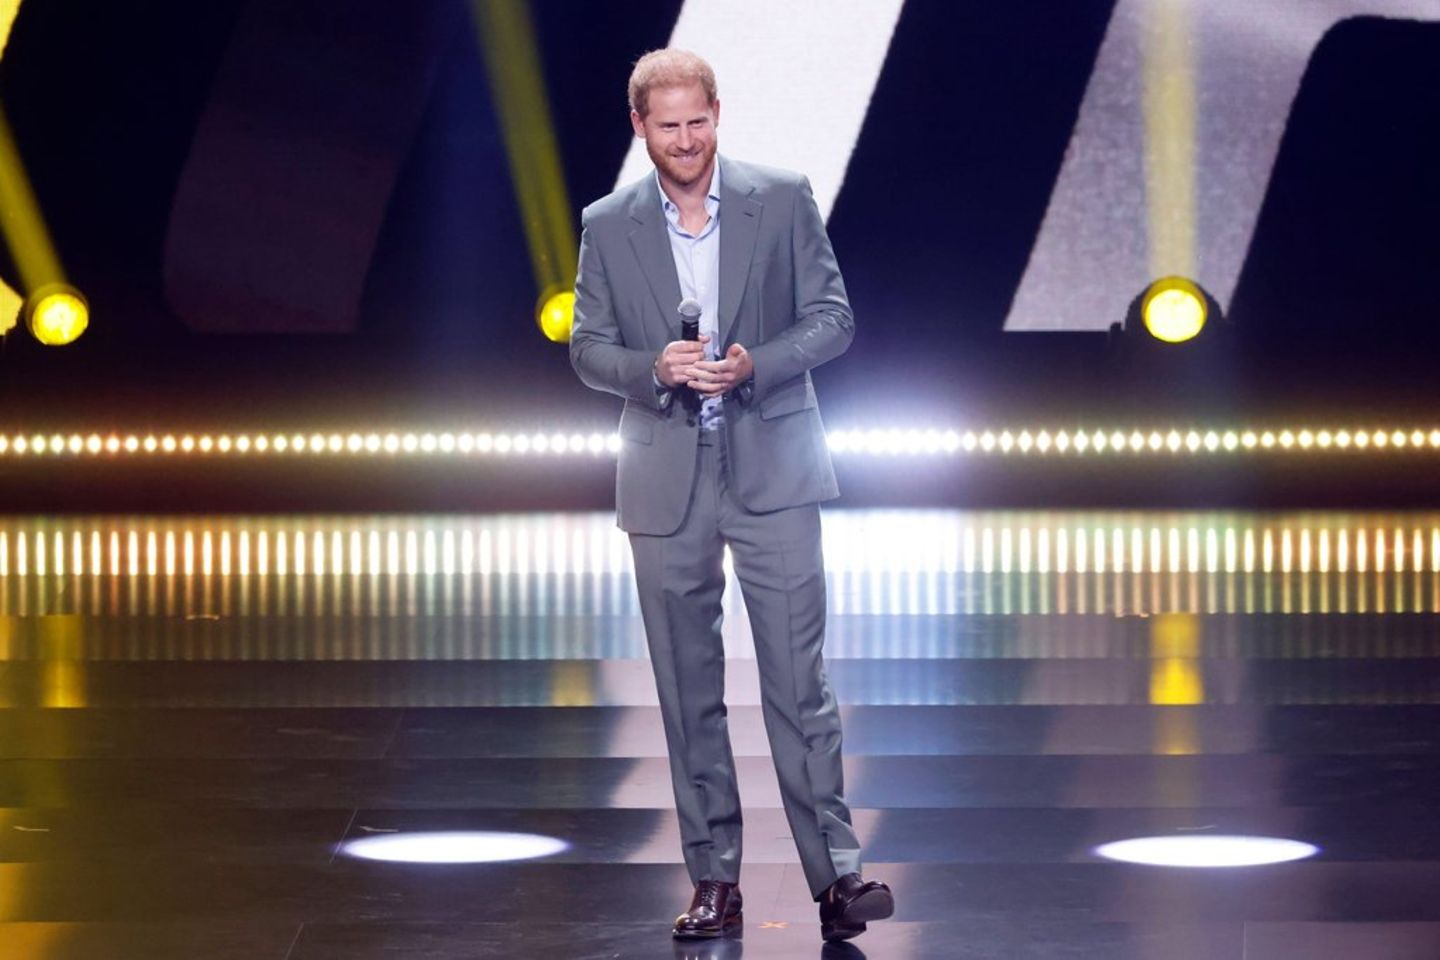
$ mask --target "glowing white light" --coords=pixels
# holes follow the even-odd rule
[[[555,855],[569,848],[569,844],[556,838],[532,834],[497,832],[413,832],[371,836],[345,843],[344,850],[348,855],[363,859],[392,862],[444,864],[501,862],[533,859]]]
[[[1282,838],[1228,835],[1188,835],[1138,838],[1105,844],[1094,849],[1097,855],[1107,859],[1140,864],[1189,868],[1227,868],[1282,863],[1308,858],[1318,853],[1318,848],[1310,844]]]

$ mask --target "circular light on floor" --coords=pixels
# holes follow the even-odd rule
[[[556,838],[540,835],[503,832],[410,832],[378,835],[347,842],[343,848],[348,855],[364,859],[391,862],[443,864],[504,862],[534,859],[553,855],[568,849],[569,844]]]
[[[1148,865],[1193,868],[1220,868],[1253,866],[1288,862],[1308,858],[1318,853],[1318,848],[1310,844],[1283,838],[1235,835],[1190,835],[1136,838],[1105,844],[1095,849],[1096,855],[1111,860]]]

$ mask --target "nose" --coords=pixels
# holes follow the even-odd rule
[[[682,125],[677,138],[677,146],[684,150],[688,151],[692,139],[692,135],[687,125]]]

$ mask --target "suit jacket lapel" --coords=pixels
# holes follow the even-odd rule
[[[718,161],[721,165],[719,284],[719,347],[722,353],[731,341],[738,312],[745,291],[764,204],[752,198],[754,186],[739,167],[721,157]]]
[[[661,343],[667,343],[678,336],[679,329],[676,311],[682,297],[666,225],[653,173],[635,185],[629,214],[635,225],[629,236],[640,267],[655,298],[663,325]]]

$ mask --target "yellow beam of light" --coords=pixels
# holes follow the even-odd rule
[[[542,295],[548,296],[567,289],[573,289],[578,248],[536,40],[526,0],[471,0],[474,15],[527,238],[534,274]]]
[[[1141,36],[1143,100],[1150,276],[1195,276],[1196,215],[1195,158],[1196,102],[1193,41],[1187,0],[1152,0],[1144,5],[1145,21]]]
[[[0,59],[3,59],[8,39],[20,7],[21,0],[0,0]]]
[[[5,113],[0,107],[0,231],[7,242],[24,287],[33,290],[52,283],[64,282],[65,278],[36,201]]]
[[[20,313],[24,304],[24,297],[0,279],[0,337],[4,336],[17,325]]]

